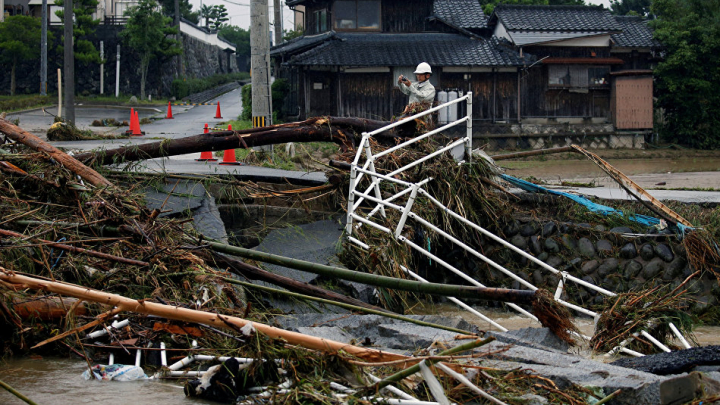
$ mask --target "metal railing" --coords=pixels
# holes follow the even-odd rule
[[[464,149],[464,159],[459,164],[472,161],[472,92],[464,96],[371,132],[364,132],[351,166],[346,231],[347,240],[364,249],[370,248],[355,231],[362,226],[369,226],[391,235],[395,240],[399,241],[475,286],[486,287],[481,283],[403,235],[405,224],[409,220],[433,231],[448,241],[530,290],[538,290],[533,284],[497,263],[413,211],[413,207],[417,199],[422,198],[434,205],[447,215],[538,265],[542,269],[560,278],[553,297],[556,302],[579,313],[592,317],[597,322],[599,313],[561,299],[567,284],[572,283],[595,291],[600,294],[612,297],[615,293],[574,276],[551,266],[451,210],[422,188],[434,179],[428,178],[415,183],[399,179],[394,176],[462,145]],[[454,104],[467,102],[466,113],[464,117],[390,148],[374,154],[369,139],[375,135],[412,121]],[[404,166],[386,174],[378,173],[374,164],[378,159],[414,144],[462,123],[466,123],[466,135]],[[503,326],[454,297],[449,297],[451,301],[502,331],[508,331]],[[401,190],[390,196],[383,197],[380,185],[384,182],[391,183]],[[387,219],[386,210],[397,210],[401,215],[394,226]],[[525,317],[538,321],[536,317],[518,305],[507,305]],[[404,266],[399,266],[410,276],[422,282],[428,282]],[[371,182],[364,191],[357,189],[366,175]],[[619,350],[636,356],[642,354],[626,349],[621,345],[612,350]],[[657,340],[648,338],[644,332],[646,338],[664,351],[669,350]],[[678,339],[687,347],[684,338],[677,332]],[[379,212],[383,218],[376,220],[372,218]],[[371,209],[360,210],[362,203]]]

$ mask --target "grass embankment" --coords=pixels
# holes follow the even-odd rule
[[[38,94],[31,94],[29,95],[0,96],[0,112],[13,112],[36,108],[53,106],[57,104],[58,99],[57,94],[42,96]],[[130,100],[132,96],[128,95],[122,95],[118,97],[107,95],[101,96],[76,96],[75,100],[76,104],[139,106],[150,106],[167,105],[168,98],[153,98],[152,101],[145,100],[141,100],[131,103]]]

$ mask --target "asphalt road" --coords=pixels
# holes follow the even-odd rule
[[[239,88],[209,101],[213,105],[183,106],[172,106],[173,119],[164,119],[167,114],[167,107],[138,108],[139,119],[148,118],[154,120],[149,124],[141,125],[144,136],[117,139],[82,141],[59,141],[50,143],[73,153],[92,150],[107,150],[127,146],[160,141],[164,139],[176,139],[203,133],[203,129],[206,123],[211,127],[219,127],[223,121],[236,119],[242,112],[241,90]],[[198,162],[201,150],[191,154],[146,160],[139,165],[133,165],[133,170],[152,172],[164,172],[194,174],[231,174],[248,179],[283,178],[302,184],[324,183],[327,179],[323,172],[298,172],[253,166],[244,166],[221,165],[216,162]],[[91,121],[113,118],[119,121],[130,119],[130,107],[118,106],[99,107],[78,105],[76,109],[76,125],[81,129],[89,129],[100,134],[120,134],[128,128],[90,127]],[[8,114],[7,118],[11,120],[19,118],[21,128],[44,139],[57,111],[56,106],[44,110],[35,110]],[[220,105],[222,119],[215,119],[218,101]]]

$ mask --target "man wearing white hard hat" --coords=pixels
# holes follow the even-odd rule
[[[425,62],[422,63],[418,64],[415,73],[417,81],[416,83],[411,83],[408,79],[401,75],[398,78],[398,82],[399,88],[404,94],[409,95],[409,104],[418,103],[433,103],[435,96],[435,87],[430,83],[429,79],[432,74],[431,66]]]

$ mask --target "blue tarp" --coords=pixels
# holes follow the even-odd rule
[[[501,174],[502,178],[517,187],[529,192],[538,193],[547,193],[562,196],[570,199],[584,206],[591,211],[603,215],[615,215],[624,216],[623,212],[607,206],[595,203],[584,197],[559,191],[548,189],[530,182],[507,175]],[[646,215],[634,214],[627,219],[649,226],[654,226],[660,224],[660,219]],[[692,229],[677,222],[677,226],[682,234],[687,230]]]

